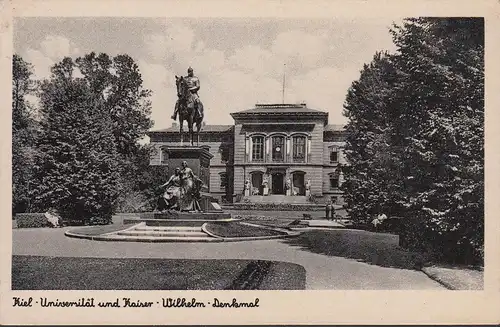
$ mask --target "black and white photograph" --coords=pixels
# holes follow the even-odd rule
[[[485,17],[419,15],[359,17],[167,17],[158,12],[158,17],[104,16],[21,16],[12,18],[12,127],[11,184],[12,249],[9,288],[15,291],[115,291],[162,291],[159,303],[123,298],[105,303],[97,299],[33,296],[14,298],[15,306],[62,307],[77,307],[254,308],[264,305],[258,297],[222,297],[170,296],[165,291],[268,291],[484,291],[485,281]]]

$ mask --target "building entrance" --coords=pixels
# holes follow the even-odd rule
[[[263,173],[261,172],[253,172],[251,175],[251,180],[252,186],[251,195],[262,195],[263,193],[263,189],[262,185],[263,181]]]
[[[293,174],[293,190],[296,196],[297,195],[301,196],[305,195],[305,173],[303,172],[296,172],[294,173]]]
[[[273,173],[272,176],[272,194],[285,194],[284,189],[284,174],[282,173]]]

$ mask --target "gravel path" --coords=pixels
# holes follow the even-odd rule
[[[70,228],[58,229],[13,229],[13,255],[33,255],[63,257],[153,258],[192,259],[254,259],[281,261],[299,264],[306,269],[306,288],[312,290],[330,289],[343,290],[372,290],[445,289],[438,283],[432,280],[420,271],[382,267],[359,262],[355,260],[314,253],[298,247],[288,245],[284,240],[251,241],[228,243],[201,244],[197,243],[164,243],[102,242],[69,238],[64,236],[64,232]]]

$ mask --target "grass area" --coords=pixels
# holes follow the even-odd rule
[[[103,234],[122,230],[133,226],[135,224],[112,224],[110,225],[100,225],[84,227],[72,229],[71,228],[70,232],[77,234],[92,236],[100,235]]]
[[[396,235],[381,233],[376,233],[358,230],[337,230],[315,230],[306,232],[295,238],[283,240],[293,246],[301,247],[305,250],[326,255],[342,257],[353,259],[375,265],[386,267],[391,267],[403,269],[420,269],[427,259],[423,254],[408,251],[399,247],[399,237]]]
[[[31,256],[12,256],[12,290],[203,290],[260,289],[305,289],[305,269],[301,266],[289,263],[270,261],[232,260],[143,259],[51,257]],[[277,281],[269,284],[270,280]]]
[[[252,237],[271,236],[284,235],[286,234],[277,231],[251,226],[241,224],[237,222],[231,222],[227,223],[209,223],[205,226],[209,232],[215,235],[222,237]]]
[[[465,267],[460,267],[433,265],[422,269],[428,276],[446,286],[447,288],[455,290],[484,290],[484,275],[482,271]]]
[[[285,228],[289,227],[290,224],[296,220],[297,219],[282,219],[284,218],[272,219],[267,218],[265,219],[255,219],[251,217],[247,219],[244,219],[244,221],[249,223],[256,224],[264,226],[272,227]]]

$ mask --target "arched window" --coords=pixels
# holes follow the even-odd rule
[[[275,136],[273,137],[272,138],[272,160],[276,162],[280,162],[284,161],[285,143],[285,138],[282,136]]]
[[[294,136],[293,139],[293,162],[305,162],[306,152],[306,137],[304,136]]]
[[[264,159],[264,137],[262,136],[253,136],[252,139],[252,161],[263,161]]]

